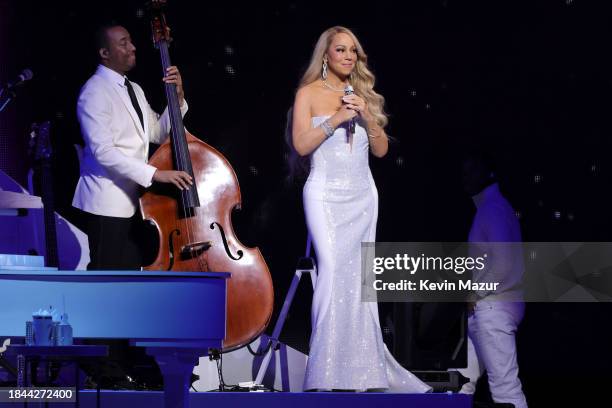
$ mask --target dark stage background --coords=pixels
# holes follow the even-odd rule
[[[278,308],[289,284],[297,258],[303,254],[306,234],[301,205],[301,185],[286,183],[284,133],[286,112],[292,103],[295,88],[320,32],[336,23],[353,29],[365,48],[377,80],[376,89],[386,97],[390,121],[388,131],[395,139],[387,158],[370,160],[380,197],[378,241],[466,241],[474,207],[460,188],[458,154],[471,146],[485,147],[494,155],[502,188],[518,212],[525,241],[612,241],[610,144],[612,101],[612,4],[574,0],[542,1],[413,1],[403,5],[386,0],[371,3],[270,1],[244,5],[233,2],[192,2],[173,0],[166,13],[175,39],[171,49],[174,63],[181,68],[190,109],[184,121],[189,130],[224,153],[237,171],[243,194],[243,210],[233,217],[237,234],[245,244],[260,246],[274,277]],[[25,67],[31,67],[36,76],[0,117],[0,167],[23,184],[27,170],[26,139],[29,123],[51,118],[54,128],[56,201],[60,212],[78,225],[80,221],[70,206],[79,166],[72,145],[81,141],[74,108],[79,89],[96,67],[96,51],[89,42],[94,25],[110,17],[118,20],[130,30],[137,47],[138,66],[129,77],[142,85],[153,107],[160,111],[164,104],[158,55],[152,47],[143,1],[0,1],[0,83],[12,79]],[[610,304],[530,304],[518,336],[521,377],[531,406],[591,406],[585,400],[609,387],[612,337]],[[303,350],[308,340],[310,295],[307,283],[299,292],[283,339]]]

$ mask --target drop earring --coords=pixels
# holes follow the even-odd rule
[[[323,80],[326,80],[327,78],[327,61],[325,58],[323,61],[322,69],[322,73],[321,75]]]

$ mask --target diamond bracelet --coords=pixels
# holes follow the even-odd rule
[[[327,120],[326,120],[320,124],[320,126],[324,132],[324,133],[326,136],[328,138],[333,135],[333,134],[335,130],[328,118]]]

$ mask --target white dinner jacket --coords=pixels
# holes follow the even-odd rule
[[[151,185],[156,168],[147,164],[149,142],[160,144],[166,140],[170,131],[170,123],[167,107],[160,117],[149,105],[142,89],[138,84],[131,82],[143,115],[144,130],[133,106],[124,82],[126,77],[100,64],[95,73],[85,84],[81,90],[77,105],[77,114],[85,144],[80,165],[80,176],[73,200],[73,206],[90,213],[98,215],[129,218],[137,211],[140,186],[147,187]],[[181,109],[183,117],[188,108],[185,101]]]

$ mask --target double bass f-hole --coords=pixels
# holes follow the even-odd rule
[[[175,261],[174,254],[174,235],[180,235],[181,233],[179,229],[175,229],[170,232],[168,239],[169,262],[168,271],[172,270]]]
[[[236,261],[242,259],[242,258],[244,254],[242,250],[238,250],[237,252],[237,256],[235,256],[231,253],[226,236],[226,235],[223,228],[219,223],[215,222],[214,222],[210,224],[210,229],[214,230],[216,225],[218,227],[223,243],[226,253],[231,259]]]

